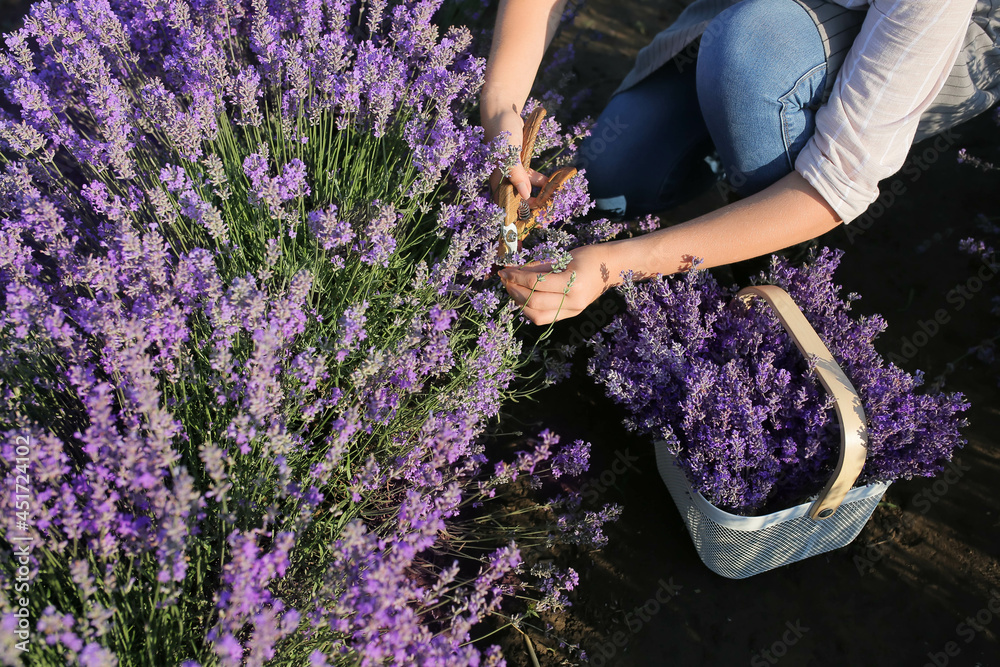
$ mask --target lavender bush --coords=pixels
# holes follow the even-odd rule
[[[563,495],[530,506],[539,523],[527,527],[504,518],[503,496],[526,475],[534,485],[586,469],[587,445],[578,442],[562,448],[547,432],[508,464],[487,465],[483,437],[526,360],[515,335],[517,321],[491,276],[500,212],[488,199],[483,184],[505,153],[468,121],[485,65],[469,53],[470,32],[457,26],[441,32],[432,20],[439,2],[355,4],[346,0],[81,0],[36,3],[22,29],[5,37],[0,74],[8,103],[0,113],[0,432],[0,470],[5,480],[0,598],[0,655],[7,664],[152,665],[503,664],[499,651],[473,646],[476,623],[492,615],[507,623],[564,603],[576,573],[532,567],[533,550],[562,542],[599,545],[615,509],[583,510],[577,497]],[[590,206],[583,179],[574,180],[551,214],[553,229],[529,244],[523,258],[563,256],[574,235],[559,224]],[[566,161],[585,125],[564,132],[550,117],[537,146]],[[29,512],[16,514],[15,482],[27,489]],[[30,544],[23,571],[11,555]],[[23,604],[14,592],[19,581],[30,587]],[[504,607],[515,593],[533,602]]]
[[[587,370],[604,384],[608,395],[628,408],[628,428],[667,441],[694,488],[718,507],[743,515],[799,503],[818,492],[829,477],[839,444],[838,426],[830,399],[769,307],[757,299],[748,307],[735,297],[737,289],[721,287],[708,272],[696,270],[679,277],[656,279],[643,284],[627,283],[623,291],[629,308],[594,339],[596,349]],[[966,422],[957,414],[969,407],[960,394],[920,394],[914,390],[924,382],[921,372],[911,375],[881,359],[872,342],[886,327],[881,316],[852,317],[850,310],[856,295],[842,296],[832,277],[842,254],[825,248],[800,269],[777,257],[759,282],[778,285],[790,293],[860,393],[869,423],[869,454],[858,484],[936,474],[964,442],[959,430]]]

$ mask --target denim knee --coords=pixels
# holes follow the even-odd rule
[[[795,156],[813,130],[812,117],[825,85],[826,54],[818,28],[809,13],[794,0],[744,0],[723,12],[710,23],[702,37],[697,64],[697,93],[706,124],[734,187],[743,195],[758,191],[791,171]]]
[[[594,196],[601,197],[617,194],[622,177],[623,170],[627,170],[629,162],[628,146],[619,140],[624,130],[628,128],[628,123],[622,120],[620,116],[609,117],[602,115],[593,127],[590,135],[583,140],[577,153],[575,163],[577,168],[586,170],[589,189]]]
[[[697,63],[699,93],[740,94],[744,100],[751,90],[746,84],[754,80],[762,73],[784,68],[790,59],[798,57],[809,42],[821,39],[818,30],[807,12],[794,0],[743,0],[718,15],[707,27],[701,38]],[[764,99],[763,91],[754,86],[757,92],[753,97]],[[825,58],[820,41],[818,51],[814,51],[815,55]],[[805,30],[805,35],[798,34],[798,30]]]
[[[601,210],[635,213],[659,210],[687,197],[692,186],[691,172],[698,174],[698,150],[709,140],[697,98],[694,68],[682,70],[668,63],[634,87],[614,96],[601,114],[589,137],[583,143],[577,155],[577,167],[586,169],[590,192]]]

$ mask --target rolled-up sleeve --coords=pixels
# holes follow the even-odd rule
[[[898,171],[902,167],[923,113],[944,85],[962,46],[976,0],[872,0],[860,32],[848,54],[836,79],[828,102],[817,111],[815,132],[796,159],[795,168],[833,208],[844,222],[849,222],[864,212],[878,196],[878,182]]]

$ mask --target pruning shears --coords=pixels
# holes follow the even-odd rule
[[[553,195],[563,184],[578,172],[575,167],[563,167],[554,172],[548,179],[542,190],[536,198],[536,205],[533,209],[517,192],[513,185],[506,179],[500,184],[497,195],[497,202],[504,209],[505,215],[501,228],[498,252],[498,259],[501,264],[509,264],[513,254],[521,248],[521,242],[531,230],[539,226],[538,217],[550,208]],[[525,169],[529,169],[534,146],[540,126],[546,114],[544,108],[536,107],[525,120],[520,158],[521,162]]]

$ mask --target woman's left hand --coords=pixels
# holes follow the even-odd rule
[[[609,268],[608,253],[605,244],[578,247],[570,252],[573,258],[565,270],[559,273],[552,273],[551,264],[534,263],[518,266],[508,266],[501,270],[499,275],[506,289],[516,303],[523,307],[523,315],[538,326],[577,315],[611,286],[618,284],[620,276],[612,276]]]

